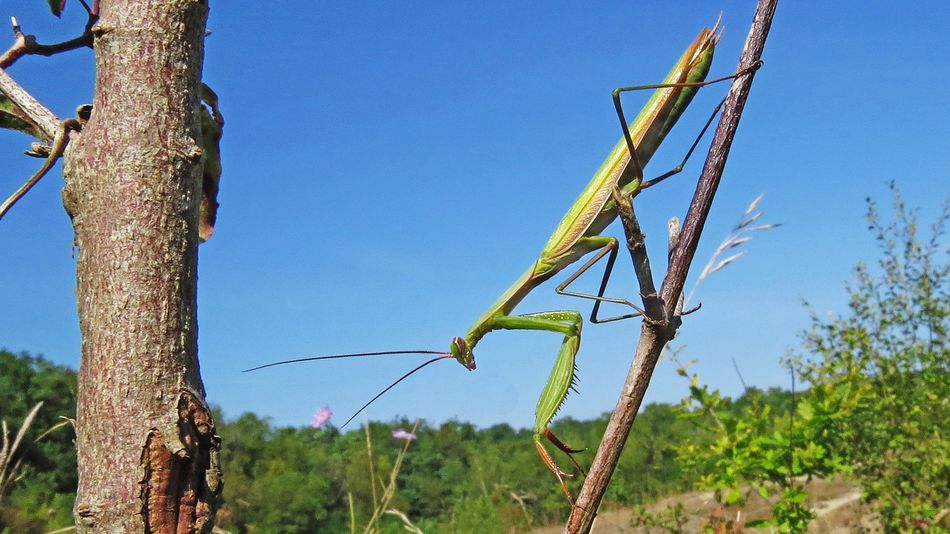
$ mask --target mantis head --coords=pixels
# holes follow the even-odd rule
[[[453,337],[450,348],[450,354],[461,364],[469,370],[476,370],[476,365],[474,355],[467,342],[462,337]]]

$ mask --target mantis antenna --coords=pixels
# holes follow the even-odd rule
[[[387,351],[343,354],[300,358],[274,362],[258,366],[243,370],[242,372],[250,372],[270,367],[294,363],[332,359],[338,359],[354,357],[395,355],[418,354],[427,354],[450,355],[450,353],[443,351],[421,350],[404,350],[400,351]]]
[[[375,401],[391,389],[413,374],[432,363],[445,359],[454,358],[454,355],[450,352],[426,350],[405,350],[401,351],[386,351],[342,354],[301,358],[279,361],[247,369],[242,372],[249,372],[280,365],[311,361],[357,357],[381,356],[415,354],[440,355],[435,358],[431,359],[416,367],[402,376],[377,394],[367,402],[339,427],[341,429],[345,427],[359,414]]]
[[[447,354],[443,353],[443,355],[429,360],[418,366],[405,374],[381,391],[367,402],[339,427],[341,429],[345,427],[358,415],[371,404],[391,389],[410,376],[428,365],[438,361],[454,357],[451,353]]]

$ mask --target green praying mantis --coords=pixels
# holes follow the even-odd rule
[[[283,364],[325,359],[402,354],[426,354],[439,355],[405,374],[366,403],[344,426],[374,401],[411,374],[436,361],[452,358],[471,371],[476,368],[474,349],[483,336],[494,330],[543,330],[563,335],[563,340],[552,370],[537,403],[533,440],[541,459],[557,478],[569,502],[573,502],[564,479],[574,476],[560,468],[542,442],[543,438],[565,453],[576,468],[584,472],[573,455],[583,450],[569,447],[548,428],[575,382],[576,358],[580,343],[583,322],[580,312],[572,310],[551,311],[514,315],[514,308],[534,289],[583,257],[597,251],[590,260],[555,290],[560,294],[594,300],[591,322],[605,322],[643,315],[639,309],[627,300],[603,297],[618,249],[618,239],[600,234],[618,217],[614,191],[631,196],[679,172],[702,136],[696,139],[683,161],[678,167],[650,181],[643,181],[643,168],[682,114],[700,87],[742,75],[743,71],[715,80],[705,81],[719,37],[718,24],[712,29],[704,28],[680,58],[661,84],[618,88],[613,93],[614,102],[623,130],[623,136],[562,219],[534,263],[479,317],[464,336],[453,338],[448,351],[386,351],[300,358],[262,365],[247,371]],[[604,256],[608,257],[598,295],[590,295],[568,291],[567,286]],[[628,128],[620,102],[620,93],[640,89],[655,89],[654,94]],[[601,302],[624,304],[635,308],[635,313],[604,319],[596,318]],[[704,133],[718,111],[718,107],[704,127]]]

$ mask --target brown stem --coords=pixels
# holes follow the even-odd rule
[[[672,312],[681,293],[707,217],[720,181],[736,130],[755,75],[754,70],[732,82],[721,117],[676,246],[671,255],[669,268],[660,293],[668,312]],[[778,0],[760,0],[739,63],[740,71],[759,63]]]
[[[636,353],[621,394],[602,441],[564,530],[566,534],[586,533],[590,531],[596,514],[627,439],[662,350],[675,333],[675,325],[668,320],[644,320]],[[714,138],[682,231],[671,256],[669,268],[660,293],[667,318],[673,317],[706,218],[710,209],[754,75],[751,71],[733,82]],[[760,0],[740,59],[738,71],[759,63],[778,0]],[[625,232],[631,226],[625,221]]]
[[[87,9],[89,17],[81,35],[72,39],[58,43],[46,45],[38,43],[35,36],[22,33],[19,25],[14,21],[13,31],[15,36],[13,45],[0,56],[0,68],[7,68],[24,55],[37,55],[50,56],[60,53],[84,47],[93,48],[93,38],[92,27],[99,18]]]
[[[646,319],[655,322],[664,320],[666,316],[662,303],[657,296],[645,243],[645,236],[641,230],[633,208],[631,199],[628,195],[624,195],[616,188],[613,193],[617,208],[618,214],[624,228],[627,245],[638,281],[641,297],[643,301]]]

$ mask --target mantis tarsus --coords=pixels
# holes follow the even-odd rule
[[[579,311],[564,310],[512,315],[513,310],[532,290],[587,254],[597,251],[593,258],[555,289],[561,294],[594,300],[591,322],[606,322],[640,315],[639,309],[627,300],[603,297],[618,248],[617,238],[599,235],[617,216],[614,192],[632,196],[680,171],[699,139],[694,144],[678,167],[650,181],[643,181],[643,168],[689,104],[699,87],[745,74],[741,72],[716,80],[705,81],[719,37],[716,25],[712,30],[704,28],[682,56],[661,84],[619,88],[612,93],[624,134],[559,224],[542,250],[539,258],[477,320],[464,336],[452,338],[449,351],[390,351],[304,358],[273,363],[248,370],[289,363],[322,359],[416,353],[439,355],[404,375],[364,405],[353,417],[391,388],[422,367],[439,360],[453,358],[469,370],[476,368],[473,351],[479,340],[489,332],[499,329],[542,330],[563,334],[564,338],[554,365],[537,404],[533,438],[538,452],[547,467],[554,473],[567,497],[572,500],[564,479],[573,476],[560,468],[542,443],[542,436],[565,453],[576,467],[584,472],[572,455],[582,450],[570,448],[554,435],[548,426],[565,399],[575,380],[575,363],[583,322]],[[597,296],[567,291],[567,286],[605,255],[609,255]],[[639,89],[657,89],[628,128],[620,102],[620,93]],[[605,301],[629,305],[638,312],[605,319],[597,319],[600,303]]]

